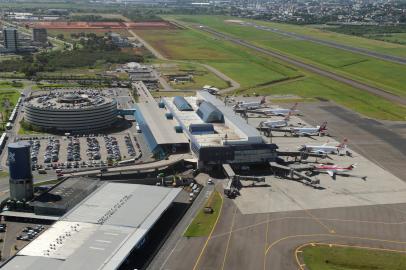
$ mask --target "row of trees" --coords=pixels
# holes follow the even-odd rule
[[[43,52],[33,55],[26,55],[19,59],[3,61],[0,67],[0,72],[11,72],[15,71],[24,73],[27,77],[31,77],[40,72],[50,72],[60,70],[67,68],[90,67],[95,65],[98,62],[116,63],[137,62],[143,62],[144,60],[143,56],[133,54],[128,52],[124,52],[114,45],[110,40],[92,33],[86,35],[86,38],[78,41],[79,46],[74,46],[74,50],[55,51]]]

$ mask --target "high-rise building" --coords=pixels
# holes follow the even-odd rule
[[[42,44],[46,44],[47,42],[47,30],[44,28],[34,28],[33,31],[33,41]]]
[[[10,176],[9,180],[10,186],[10,196],[12,199],[22,201],[22,200],[29,201],[33,196],[33,178],[31,169],[30,146],[29,142],[20,141],[15,143],[10,143],[8,146],[8,160]]]
[[[4,45],[7,50],[11,52],[16,52],[18,49],[18,36],[17,29],[13,28],[4,28],[3,31],[4,41]]]

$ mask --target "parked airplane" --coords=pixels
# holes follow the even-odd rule
[[[299,149],[299,151],[310,153],[327,154],[340,154],[341,151],[347,149],[347,144],[348,140],[345,138],[341,143],[335,146],[331,145],[328,145],[328,142],[321,145],[302,145]]]
[[[325,134],[325,132],[327,129],[327,122],[324,122],[321,126],[313,127],[297,127],[290,129],[291,134],[297,136],[317,136],[323,134]]]
[[[265,105],[265,95],[264,98],[263,96],[259,102],[240,102],[242,101],[236,102],[238,103],[233,106],[234,109],[244,109],[249,110],[256,109],[260,108],[264,103]]]
[[[351,171],[355,168],[356,164],[353,164],[347,167],[341,167],[337,165],[329,165],[323,164],[319,164],[315,166],[314,167],[313,171],[316,172],[323,173],[325,173],[329,174],[334,180],[336,175],[344,174]]]
[[[294,115],[299,113],[299,110],[296,110],[296,108],[298,105],[298,103],[295,103],[290,109],[286,109],[280,108],[272,109],[272,108],[261,110],[261,113],[263,113],[267,115],[284,116],[288,114]]]
[[[278,128],[285,127],[288,125],[288,122],[290,118],[290,112],[284,119],[280,120],[270,120],[264,121],[260,123],[260,127]]]

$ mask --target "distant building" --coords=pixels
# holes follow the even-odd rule
[[[18,36],[17,29],[13,28],[4,28],[3,31],[4,43],[4,47],[10,52],[16,52],[18,49]]]
[[[33,41],[42,44],[46,44],[47,42],[47,29],[43,28],[34,28],[33,31]]]

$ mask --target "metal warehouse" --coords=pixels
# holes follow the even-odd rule
[[[117,269],[127,262],[128,257],[134,259],[133,251],[141,248],[148,239],[148,234],[150,230],[171,205],[182,189],[119,183],[106,183],[98,189],[65,215],[51,227],[20,251],[1,268],[8,270],[13,269],[28,269],[32,270],[55,269],[61,270],[82,269]]]

